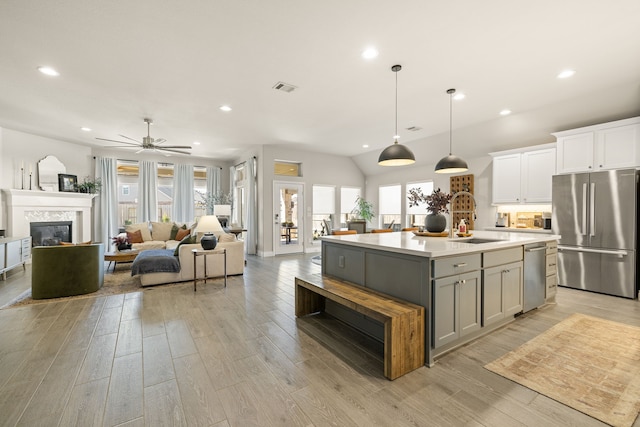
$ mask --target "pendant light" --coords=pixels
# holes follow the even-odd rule
[[[435,173],[457,173],[464,172],[468,170],[468,166],[466,162],[462,159],[452,154],[452,108],[453,96],[455,93],[455,89],[449,89],[445,92],[450,95],[450,130],[449,134],[450,138],[450,144],[449,155],[441,159],[437,164],[435,168]]]
[[[383,150],[379,157],[378,164],[384,166],[402,166],[415,163],[415,158],[413,153],[405,146],[398,143],[397,112],[397,100],[398,96],[397,83],[397,73],[402,69],[401,65],[394,65],[391,69],[396,75],[395,115],[395,130],[394,143]]]

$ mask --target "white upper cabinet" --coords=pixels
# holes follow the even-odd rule
[[[493,160],[492,204],[551,203],[552,176],[556,173],[556,151],[555,144],[545,144],[539,146],[522,149],[491,153]]]
[[[554,133],[557,139],[557,165],[558,173],[562,174],[634,167],[640,166],[640,117],[628,119]]]

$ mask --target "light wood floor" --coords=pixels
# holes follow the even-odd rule
[[[190,283],[174,287],[157,287],[130,294],[41,304],[0,310],[0,426],[98,426],[187,425],[212,426],[286,425],[383,426],[602,426],[600,422],[483,369],[483,365],[532,338],[576,311],[640,327],[640,306],[639,302],[560,288],[557,303],[521,316],[515,322],[441,358],[434,368],[423,367],[392,382],[382,377],[382,347],[325,315],[295,319],[293,277],[299,273],[320,271],[318,266],[310,262],[311,254],[268,258],[249,257],[244,276],[230,278],[226,290],[219,280],[200,286],[195,294]],[[15,270],[6,282],[0,282],[0,306],[21,288],[29,288],[29,271]]]

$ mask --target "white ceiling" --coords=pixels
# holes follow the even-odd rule
[[[154,119],[151,137],[167,139],[169,145],[202,144],[192,149],[194,155],[230,161],[249,147],[266,144],[289,145],[300,149],[352,156],[366,173],[380,173],[376,155],[393,140],[395,75],[390,69],[395,63],[404,66],[398,77],[398,124],[401,141],[413,149],[421,162],[434,162],[448,152],[449,98],[445,91],[453,86],[467,98],[453,104],[454,153],[485,154],[490,151],[552,141],[548,132],[640,115],[640,4],[639,0],[595,1],[573,0],[554,1],[472,0],[445,1],[331,0],[320,1],[248,0],[129,1],[71,0],[1,0],[0,5],[0,126],[78,143],[100,146],[110,145],[94,137],[120,139],[120,133],[140,140],[146,133],[145,116]],[[53,79],[35,71],[40,64],[55,67],[62,75]],[[271,89],[279,80],[299,87],[290,94]],[[367,46],[375,46],[381,54],[371,61],[359,56]],[[572,79],[556,80],[556,74],[567,67],[578,71]],[[226,114],[217,108],[226,103],[234,109]],[[512,116],[499,117],[502,108],[512,109]],[[423,127],[419,132],[408,132],[410,126]],[[79,130],[82,125],[94,129],[89,133]]]

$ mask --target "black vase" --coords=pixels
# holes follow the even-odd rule
[[[214,250],[217,244],[217,239],[215,235],[210,233],[205,233],[201,239],[201,245],[203,249],[208,250]]]
[[[123,243],[122,243],[118,245],[118,250],[120,251],[127,250],[131,250],[132,246],[131,244]]]
[[[428,232],[438,233],[443,232],[446,228],[446,216],[440,213],[436,214],[430,214],[426,215],[425,226]]]

